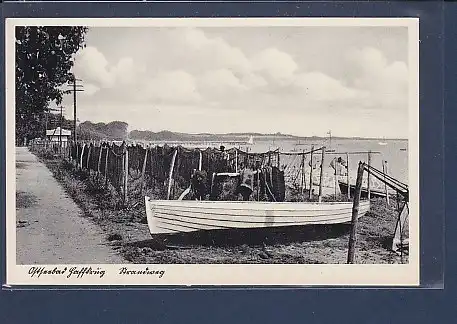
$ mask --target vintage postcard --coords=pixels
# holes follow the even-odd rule
[[[419,286],[419,20],[414,18],[382,18],[130,19],[52,19],[7,19],[6,32],[6,179],[7,286],[33,285],[272,286]]]

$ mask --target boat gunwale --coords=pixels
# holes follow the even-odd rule
[[[146,196],[145,197],[149,204],[153,204],[159,206],[162,204],[164,206],[176,205],[180,205],[192,208],[200,207],[204,205],[213,205],[212,207],[217,204],[238,205],[255,205],[260,206],[264,205],[266,206],[270,205],[275,206],[287,206],[298,205],[321,206],[348,205],[354,203],[351,201],[340,201],[318,202],[277,202],[255,201],[215,201],[207,200],[203,201],[189,200],[170,200],[160,199],[156,200]],[[367,199],[361,199],[359,204],[368,204],[371,202]]]
[[[325,214],[302,215],[293,215],[283,216],[275,215],[275,217],[316,217],[328,215],[336,215],[349,213],[353,210],[351,205],[346,208],[327,210],[319,210],[321,209],[311,210],[298,209],[288,210],[283,209],[273,210],[268,211],[289,212],[304,212],[319,213],[323,213]],[[165,207],[156,205],[155,211],[159,213],[163,211],[178,212],[196,213],[192,211],[181,210],[177,210],[172,208],[163,208]],[[219,213],[207,211],[197,211],[198,213],[208,215],[218,215],[223,214],[229,216],[242,217],[246,217],[246,215],[240,215],[223,213]],[[228,209],[231,211],[242,211],[251,212],[255,211],[266,212],[262,209]],[[209,208],[212,210],[222,210],[227,211],[227,208]],[[363,204],[360,209],[366,208],[370,208],[369,204]],[[264,215],[249,215],[249,217],[264,217]]]

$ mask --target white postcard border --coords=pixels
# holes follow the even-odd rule
[[[6,43],[5,49],[6,87],[6,260],[6,284],[11,286],[20,285],[173,285],[188,286],[193,285],[240,286],[377,286],[419,286],[419,129],[419,18],[413,18],[104,18],[100,19],[90,18],[7,18],[5,31]],[[58,265],[16,265],[15,164],[15,53],[14,28],[18,25],[82,25],[92,27],[182,27],[187,26],[206,27],[299,26],[402,26],[408,28],[409,56],[409,141],[410,229],[410,255],[408,264],[373,265],[369,264],[310,265],[272,264],[265,265],[253,264],[198,264],[142,265],[136,264],[114,265],[103,264],[77,265],[62,264]],[[84,274],[84,269],[90,268],[95,272],[99,271],[98,275]],[[132,270],[145,272],[143,274],[125,274]],[[82,275],[78,276],[72,268],[79,270]]]

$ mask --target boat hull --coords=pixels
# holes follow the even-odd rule
[[[371,189],[370,196],[373,198],[384,198],[386,197],[386,193],[378,190],[375,190]],[[348,190],[348,186],[347,183],[343,182],[339,182],[339,186],[340,188],[341,194],[346,195]],[[368,198],[368,189],[365,187],[361,189],[361,198]],[[355,192],[355,185],[350,185],[350,191],[351,197],[353,197]]]
[[[353,202],[320,203],[304,202],[296,203],[246,202],[198,201],[152,200],[145,196],[146,213],[150,234],[170,234],[203,230],[223,230],[241,228],[261,228],[345,223],[351,221]],[[362,217],[370,208],[370,201],[360,201],[358,217]]]

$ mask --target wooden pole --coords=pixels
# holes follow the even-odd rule
[[[278,151],[278,157],[277,166],[279,170],[280,168],[280,154]]]
[[[364,169],[364,165],[363,162],[359,162],[357,177],[354,195],[352,212],[351,227],[351,231],[349,241],[348,255],[347,264],[353,264],[354,262],[355,252],[355,248],[357,237],[356,238],[357,232],[357,227],[359,207],[361,192]]]
[[[169,200],[171,195],[171,193],[172,179],[175,162],[178,150],[176,149],[175,148],[172,159],[169,172],[168,186],[167,193],[167,200]]]
[[[89,171],[89,175],[90,173],[90,165],[89,165],[91,153],[92,144],[89,144],[89,146],[87,158],[86,163],[86,167]]]
[[[100,173],[101,161],[102,157],[102,153],[103,149],[101,145],[100,144],[100,149],[98,161],[97,168],[97,175],[101,174]]]
[[[318,201],[321,202],[322,200],[322,189],[323,185],[324,169],[324,163],[326,147],[322,147],[322,152],[320,170],[320,177],[319,188],[319,192]]]
[[[388,190],[386,182],[387,166],[387,161],[384,161],[383,159],[382,164],[384,179],[384,183],[385,191],[384,189],[386,196],[386,203],[388,206],[390,205],[389,196]]]
[[[347,189],[348,187],[347,196],[349,202],[351,196],[350,193],[350,182],[349,169],[350,171],[349,166],[349,155],[350,154],[346,153],[347,173],[347,184],[348,186]]]
[[[140,193],[141,197],[143,195],[144,185],[144,181],[145,173],[147,162],[149,148],[147,147],[146,147],[144,160],[143,163],[141,177],[141,184]]]
[[[261,170],[257,169],[257,191],[256,189],[257,193],[257,201],[260,201],[260,171]]]
[[[48,123],[48,119],[49,111],[45,111],[45,129],[44,146],[45,150],[47,147],[47,133]]]
[[[105,178],[105,187],[107,186],[107,182],[108,180],[107,176],[108,168],[109,149],[109,148],[108,144],[105,149],[106,149],[105,164],[104,176]]]
[[[77,101],[76,92],[77,94],[76,85],[76,78],[73,78],[73,90],[74,108],[74,113],[73,130],[74,134],[73,132],[74,141],[77,142],[77,131],[76,133],[77,125]]]
[[[128,182],[129,166],[129,162],[128,147],[126,146],[124,146],[123,173],[123,189],[124,187],[123,194],[123,198],[124,204],[126,204],[128,199]]]
[[[368,168],[367,182],[368,198],[370,201],[371,197],[371,185],[370,168]],[[371,153],[371,149],[368,153],[368,167],[372,166],[371,165],[371,158],[372,154]]]
[[[304,194],[305,186],[305,181],[306,183],[305,176],[305,158],[304,149],[303,152],[301,164],[301,193]]]
[[[314,146],[311,147],[310,163],[311,167],[310,170],[310,174],[309,191],[309,199],[312,199],[313,181],[313,160],[314,150]]]
[[[83,143],[81,152],[80,163],[79,163],[82,170],[83,166],[83,156],[85,147],[85,143]]]
[[[235,172],[238,173],[238,151],[239,150],[235,149]],[[200,153],[201,155],[201,152]]]
[[[60,106],[60,123],[59,140],[59,144],[60,150],[59,148],[60,156],[62,156],[62,132],[63,116],[63,108],[64,107]]]

